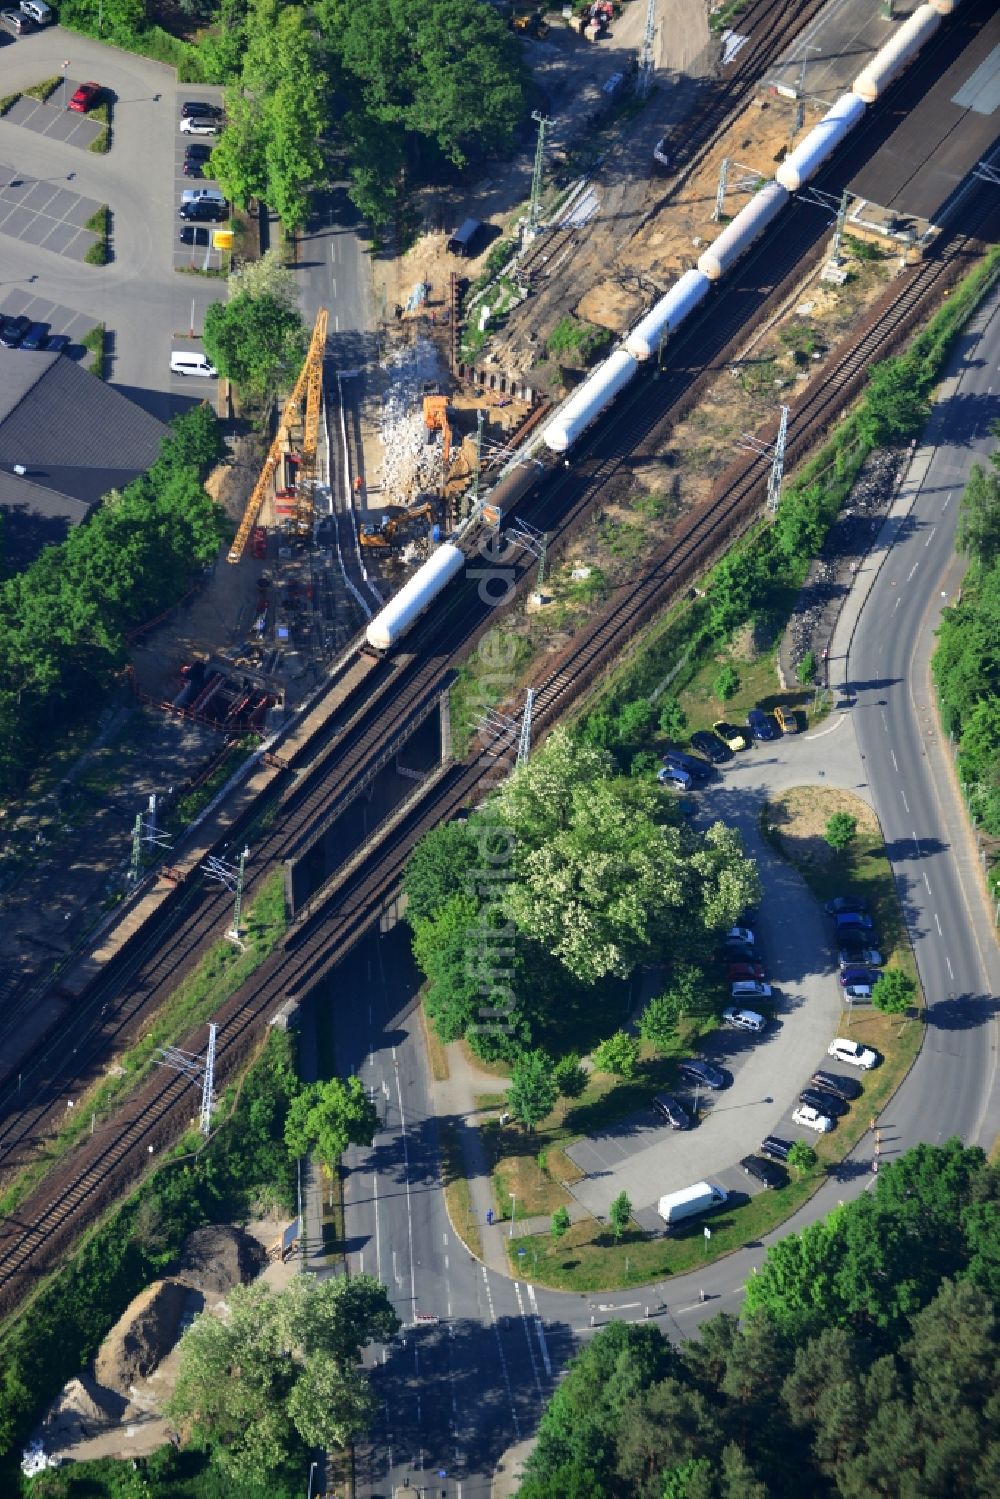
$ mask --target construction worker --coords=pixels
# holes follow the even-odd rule
[[[363,485],[363,478],[359,475],[355,477],[354,484],[354,490],[356,494],[361,492]]]

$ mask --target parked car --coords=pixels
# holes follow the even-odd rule
[[[863,912],[852,911],[839,913],[834,917],[838,934],[847,931],[861,931],[870,933],[875,927],[871,916]]]
[[[181,107],[181,118],[186,119],[190,118],[221,119],[223,115],[223,107],[200,101],[185,101]]]
[[[228,216],[225,209],[220,209],[218,205],[212,202],[193,202],[180,205],[178,212],[178,219],[189,222],[223,222]]]
[[[22,315],[0,317],[0,345],[9,349],[17,347],[21,342],[31,325],[30,320]]]
[[[871,928],[838,925],[836,935],[840,950],[851,952],[853,956],[852,961],[861,963],[860,953],[870,948],[877,948],[878,936]]]
[[[834,1121],[829,1115],[821,1113],[809,1105],[801,1105],[793,1112],[792,1119],[795,1124],[818,1133],[825,1133],[831,1131],[834,1127]]]
[[[766,976],[764,965],[758,962],[740,960],[742,961],[728,963],[726,971],[726,981],[732,983],[743,980],[760,981],[764,980]]]
[[[750,741],[742,729],[723,720],[713,722],[713,729],[715,733],[730,750],[735,751],[745,750],[749,748]]]
[[[8,9],[0,12],[0,26],[16,37],[34,30],[34,22],[29,16],[17,9]]]
[[[226,196],[219,188],[211,186],[187,188],[182,191],[181,203],[185,204],[196,201],[201,202],[211,202],[223,208],[228,206]]]
[[[179,126],[180,133],[202,136],[216,135],[218,130],[218,120],[205,116],[185,117],[181,119]]]
[[[838,958],[841,968],[851,967],[857,965],[877,968],[883,966],[884,958],[880,951],[875,948],[860,946],[854,948],[842,947],[838,953]]]
[[[768,1160],[756,1155],[750,1155],[741,1159],[740,1164],[745,1174],[758,1181],[768,1188],[773,1188],[786,1185],[788,1180],[787,1172],[780,1166]]]
[[[754,1033],[761,1033],[767,1024],[765,1017],[754,1011],[730,1006],[723,1011],[722,1018],[725,1023],[735,1028]]]
[[[747,724],[752,732],[753,738],[759,741],[766,742],[777,740],[779,736],[779,731],[774,718],[771,714],[759,709],[751,709],[747,714]]]
[[[668,785],[680,790],[689,789],[692,783],[691,776],[684,770],[677,766],[664,766],[657,773],[657,780],[662,785]]]
[[[848,1002],[870,1000],[872,996],[872,984],[853,983],[846,986],[843,991],[844,997]]]
[[[96,105],[103,93],[103,86],[96,82],[90,81],[80,85],[70,99],[67,107],[71,112],[86,113]]]
[[[773,993],[771,985],[763,981],[741,979],[730,983],[730,997],[737,1000],[756,999],[754,1000],[770,999]]]
[[[850,1101],[857,1099],[863,1090],[857,1078],[847,1077],[820,1069],[815,1072],[810,1081],[811,1085],[835,1094],[844,1099]]]
[[[672,750],[663,753],[662,759],[663,766],[674,767],[684,770],[692,779],[707,779],[711,774],[711,766],[698,757],[687,755],[680,751]]]
[[[840,971],[839,977],[842,988],[858,984],[872,986],[876,977],[867,967],[851,964]]]
[[[53,12],[45,0],[21,0],[20,7],[21,12],[30,18],[35,24],[42,26],[50,24],[53,19]]]
[[[36,322],[31,324],[21,341],[21,348],[36,351],[45,350],[49,328],[48,323]]]
[[[698,731],[691,736],[690,742],[693,748],[706,757],[714,766],[725,763],[732,758],[730,751],[716,735],[707,731]]]
[[[759,1150],[761,1154],[773,1160],[786,1161],[793,1142],[787,1141],[769,1134],[761,1143]]]
[[[848,1104],[840,1097],[821,1089],[807,1088],[800,1093],[799,1098],[800,1103],[815,1110],[821,1114],[826,1114],[832,1117],[840,1117],[848,1111]]]
[[[672,1095],[662,1094],[656,1096],[653,1100],[653,1108],[673,1129],[679,1130],[689,1129],[691,1121],[687,1113]]]
[[[184,156],[185,162],[190,161],[207,162],[210,158],[214,147],[203,142],[191,142],[185,146]]]
[[[685,1080],[694,1082],[714,1090],[722,1089],[727,1085],[728,1077],[719,1069],[701,1058],[689,1058],[678,1062],[678,1072]]]
[[[836,916],[842,913],[867,913],[869,909],[867,901],[858,897],[846,896],[832,899],[825,904],[824,909],[827,913]]]
[[[761,951],[754,945],[731,941],[724,944],[723,955],[727,962],[757,962],[761,960]]]
[[[71,340],[69,336],[65,334],[57,334],[49,336],[46,347],[48,352],[53,353],[62,353],[70,346]]]
[[[828,1055],[839,1061],[858,1067],[863,1070],[870,1070],[876,1066],[880,1060],[879,1053],[850,1038],[835,1038],[828,1048]]]
[[[755,946],[755,935],[752,929],[748,927],[738,926],[734,926],[727,930],[725,937],[726,942],[736,942],[750,946]]]
[[[208,247],[211,241],[210,231],[205,228],[192,225],[186,225],[180,229],[179,238],[181,244],[194,247]]]
[[[798,723],[795,715],[791,710],[779,705],[774,710],[774,716],[783,735],[798,733]]]

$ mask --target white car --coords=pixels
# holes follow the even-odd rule
[[[734,926],[727,931],[725,939],[728,942],[735,942],[744,943],[752,946],[755,942],[755,937],[753,931],[748,928],[738,926]]]
[[[657,779],[661,785],[669,785],[681,790],[690,788],[691,782],[691,777],[686,771],[679,767],[673,766],[666,766],[657,772]]]
[[[210,202],[225,207],[227,203],[226,197],[219,189],[210,187],[183,189],[181,199],[182,204],[194,202]]]
[[[826,1133],[833,1129],[833,1120],[809,1105],[802,1105],[793,1112],[792,1118],[794,1123],[819,1133]]]
[[[205,136],[215,136],[218,132],[218,122],[214,119],[194,117],[182,118],[179,125],[180,133]]]
[[[879,1058],[876,1052],[851,1039],[843,1038],[836,1038],[828,1048],[828,1054],[839,1061],[853,1065],[865,1070],[870,1070],[877,1065]]]

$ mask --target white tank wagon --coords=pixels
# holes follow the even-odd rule
[[[929,0],[930,7],[944,17],[950,16],[962,1],[960,0]]]
[[[790,194],[778,182],[771,182],[755,195],[700,257],[697,269],[712,282],[727,274],[732,267],[752,246],[789,202]]]
[[[543,439],[550,450],[556,453],[564,453],[577,441],[587,427],[591,425],[634,377],[638,368],[636,360],[625,348],[617,350],[596,369],[558,411],[553,419],[543,430]]]
[[[630,332],[625,342],[625,350],[641,363],[657,354],[664,339],[673,334],[680,325],[700,304],[711,289],[711,281],[699,270],[692,268],[683,274],[667,294],[657,302],[654,306]]]
[[[875,55],[854,81],[853,92],[867,104],[873,103],[882,96],[892,82],[905,68],[941,25],[942,15],[928,3],[918,8]]]
[[[852,91],[843,95],[780,165],[775,175],[777,182],[792,194],[813,178],[820,168],[861,120],[867,107],[863,99]]]
[[[392,649],[453,578],[461,572],[465,564],[465,554],[453,543],[444,543],[434,551],[428,559],[390,601],[370,622],[366,630],[366,641],[375,651],[384,652]]]

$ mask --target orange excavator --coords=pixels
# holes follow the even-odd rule
[[[436,393],[423,396],[423,417],[425,425],[429,431],[441,430],[443,434],[443,466],[446,474],[451,451],[452,441],[452,429],[448,415],[448,399],[444,394]]]
[[[429,502],[388,519],[376,527],[360,527],[359,532],[359,541],[362,546],[374,548],[387,548],[397,543],[397,533],[411,523],[423,519],[433,520],[435,515],[435,506]]]

